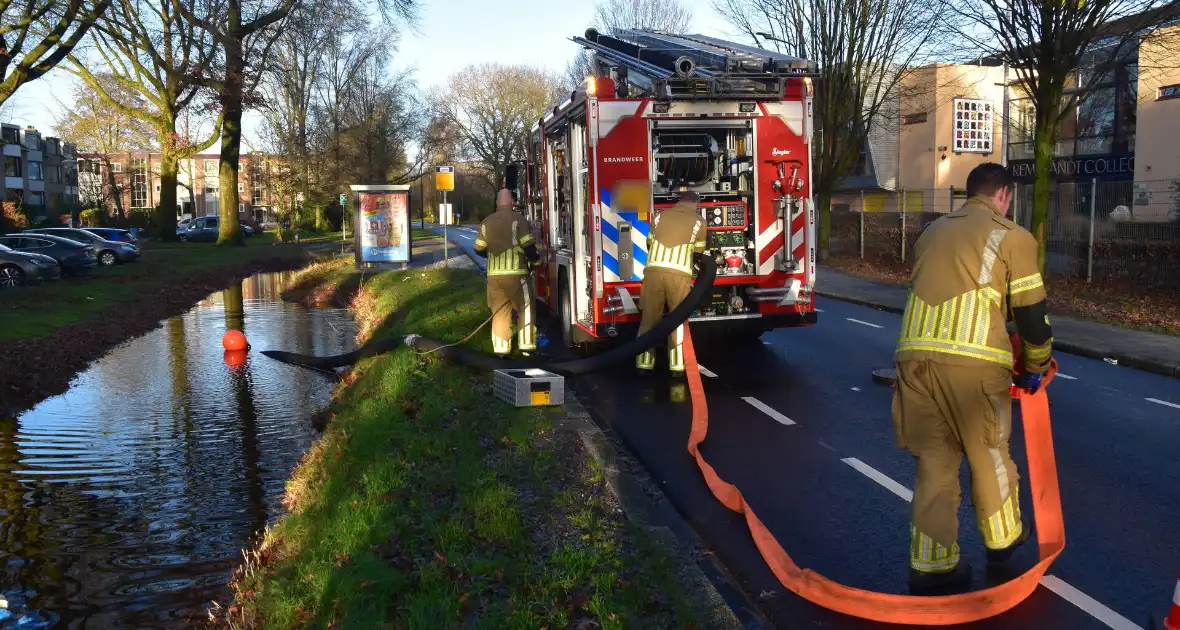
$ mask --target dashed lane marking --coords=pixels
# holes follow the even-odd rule
[[[796,424],[794,421],[778,412],[764,403],[753,397],[741,397],[744,401],[780,423],[787,426]]]
[[[1143,629],[1091,597],[1055,576],[1047,575],[1040,580],[1040,584],[1104,624],[1113,630],[1143,630]],[[842,461],[887,489],[907,502],[912,502],[913,494],[911,490],[856,458],[843,458]]]
[[[1174,408],[1180,409],[1180,404],[1178,404],[1166,401],[1153,398],[1146,398],[1147,401],[1166,406]]]
[[[698,369],[701,374],[709,378],[717,378],[716,374],[708,369],[704,366],[698,364]]]
[[[1084,593],[1055,576],[1047,575],[1040,580],[1041,584],[1064,599],[1092,616],[1114,630],[1143,630],[1142,628]]]
[[[1068,380],[1077,380],[1077,377],[1071,376],[1058,372],[1055,376],[1061,378]]]
[[[852,318],[846,318],[846,320],[856,323],[874,328],[881,329],[884,327],[882,326],[860,320]]]
[[[895,494],[907,502],[912,502],[913,492],[904,486],[867,464],[856,458],[845,458],[840,460],[855,469]]]

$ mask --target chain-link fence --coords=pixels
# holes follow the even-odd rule
[[[1120,282],[1146,287],[1180,289],[1180,183],[1172,181],[1129,182],[1056,182],[1050,191],[1046,230],[1047,274],[1099,282]],[[860,258],[888,265],[902,265],[912,262],[913,248],[922,229],[932,221],[961,206],[966,199],[965,190],[946,189],[890,192],[871,192],[835,195],[832,202],[830,253],[836,256]],[[1018,184],[1013,203],[1012,218],[1027,229],[1031,229],[1033,186]]]

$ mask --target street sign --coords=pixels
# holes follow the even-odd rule
[[[436,182],[435,186],[438,191],[454,191],[454,167],[450,166],[440,166],[436,168]]]
[[[339,202],[342,207],[346,206],[348,197],[347,194],[343,193],[339,195]]]
[[[439,203],[439,223],[443,225],[449,225],[453,224],[452,208],[452,204],[448,203]]]

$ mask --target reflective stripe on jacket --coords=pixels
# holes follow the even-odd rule
[[[529,245],[535,242],[529,223],[525,217],[512,209],[504,208],[497,211],[481,223],[475,246],[476,250],[487,250],[487,276],[502,276],[527,275],[529,271],[528,262],[524,250]]]
[[[988,199],[976,197],[967,201],[961,209],[936,220],[921,235],[915,249],[915,264],[895,356],[896,361],[923,359],[969,365],[985,362],[1013,367],[1013,355],[1006,324],[1008,309],[1032,305],[1046,299],[1044,284],[1039,272],[1037,243],[1029,232],[1000,215]],[[1027,346],[1025,351],[1034,362],[1041,353],[1048,362],[1049,347]]]
[[[648,259],[644,269],[662,269],[691,276],[693,272],[693,254],[703,252],[706,246],[706,232],[704,220],[697,214],[695,205],[681,202],[668,209],[659,212],[653,221],[648,241]]]

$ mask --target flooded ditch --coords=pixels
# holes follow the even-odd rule
[[[291,470],[316,437],[309,418],[330,401],[333,377],[285,365],[260,356],[259,349],[280,348],[302,353],[333,354],[352,350],[356,328],[350,313],[341,309],[308,309],[281,302],[279,295],[291,272],[259,274],[212,295],[181,316],[168,319],[159,328],[115,348],[74,379],[68,392],[46,400],[14,419],[0,419],[0,592],[9,604],[0,612],[0,627],[176,628],[202,618],[209,601],[223,597],[227,579],[258,531],[280,513],[284,484]],[[243,330],[253,347],[244,359],[224,354],[220,338],[229,327]]]

